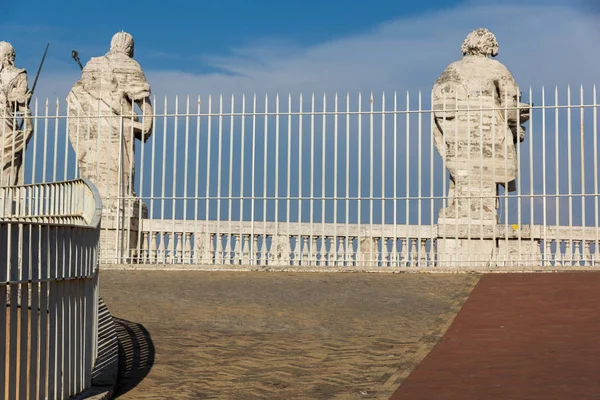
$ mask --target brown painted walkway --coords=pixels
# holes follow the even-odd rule
[[[390,399],[458,399],[462,400],[481,399],[579,399],[600,399],[600,273],[558,273],[554,274],[500,274],[484,275],[441,341],[403,383]]]

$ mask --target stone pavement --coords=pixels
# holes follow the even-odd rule
[[[121,373],[123,377],[118,387],[119,399],[387,399],[440,338],[479,278],[475,275],[325,273],[158,271],[127,271],[111,270],[100,273],[101,294],[116,319],[116,329],[122,345]]]
[[[598,302],[600,290],[600,274],[596,272],[578,273],[516,274],[492,274],[483,276],[442,339],[392,396],[392,400],[409,399],[465,400],[478,399],[545,400],[600,399],[600,318],[598,314]]]

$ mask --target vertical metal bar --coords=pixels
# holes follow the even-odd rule
[[[370,102],[369,123],[369,174],[370,178],[369,183],[369,226],[370,230],[369,245],[369,266],[371,267],[373,263],[377,264],[377,259],[373,259],[374,254],[378,249],[373,248],[374,239],[373,224],[373,216],[374,178],[373,174],[374,174],[374,123],[374,97],[372,91],[369,98]]]
[[[275,209],[275,218],[274,216],[275,229],[273,239],[271,243],[271,252],[275,252],[275,258],[279,259],[283,256],[278,251],[277,245],[279,241],[279,196],[279,173],[280,165],[279,152],[280,140],[279,136],[280,134],[279,130],[280,116],[280,102],[279,95],[277,92],[276,97],[276,105],[275,140]],[[288,146],[289,148],[289,141]]]
[[[321,169],[322,176],[321,183],[322,181],[321,194],[322,198],[321,203],[321,235],[322,233],[321,242],[321,264],[325,265],[326,254],[327,254],[326,246],[325,217],[327,204],[326,201],[326,161],[326,121],[327,117],[326,100],[326,96],[324,92],[323,97],[323,104],[322,127],[322,160]],[[332,243],[330,244],[331,248],[336,249],[334,244],[336,239],[334,236]],[[315,264],[316,266],[316,259]]]
[[[229,249],[233,251],[233,245],[232,218],[233,198],[232,200],[233,192],[233,153],[234,131],[234,121],[235,99],[233,93],[231,97],[230,121],[229,144],[229,174],[228,183],[229,187],[228,200],[228,220],[229,222],[228,226],[227,239],[229,241],[230,245]],[[227,264],[232,263],[232,255],[230,252],[227,256]],[[236,243],[236,247],[240,245],[240,243]]]
[[[533,154],[534,138],[533,136],[534,128],[532,115],[530,115],[529,124],[529,200],[530,208],[529,212],[530,216],[530,241],[527,247],[529,254],[527,254],[527,262],[535,262],[534,252],[532,253],[533,246],[535,242],[533,235],[534,227],[534,216],[535,218],[534,203],[536,197],[534,193],[534,188],[533,181],[534,177],[533,170]],[[532,103],[533,97],[532,89],[530,86],[529,91],[529,102]],[[534,111],[530,109],[530,114]]]
[[[194,219],[195,223],[194,230],[195,236],[194,241],[195,245],[194,252],[196,262],[201,262],[200,256],[204,256],[195,253],[202,248],[199,242],[200,240],[200,236],[197,225],[198,224],[199,192],[199,168],[200,146],[200,142],[201,138],[200,133],[200,127],[201,121],[200,117],[201,111],[201,99],[198,95],[197,102],[196,127],[196,148],[195,155],[196,153],[194,181],[195,182],[194,189],[195,204],[194,205]],[[207,221],[208,216],[204,217]],[[240,220],[242,217],[240,212],[240,214]]]
[[[115,236],[115,241],[116,259],[109,262],[116,263],[122,262],[122,258],[124,249],[124,225],[125,217],[121,211],[124,204],[122,196],[124,189],[124,184],[123,161],[125,144],[124,131],[124,112],[122,100],[120,106],[119,128],[117,140],[119,145],[118,156],[118,165],[117,194],[116,198],[112,199],[110,194],[108,201],[113,202],[117,205],[116,210],[116,221],[117,233]],[[101,122],[100,99],[98,99],[98,121],[96,135],[96,176],[100,177],[100,134],[99,136]],[[105,193],[110,193],[110,189],[111,183],[106,179]],[[104,151],[111,151],[108,143]],[[105,173],[109,174],[109,167],[107,163]],[[110,135],[112,136],[114,130],[110,129]]]
[[[480,179],[479,186],[480,184],[479,195],[479,217],[480,221],[479,228],[479,233],[481,244],[485,243],[484,242],[483,221],[483,206],[485,199],[483,195],[484,194],[483,171],[483,144],[484,140],[483,125],[484,124],[483,117],[483,94],[481,93],[478,95],[479,99],[479,165],[479,175]],[[482,248],[486,248],[483,245]]]
[[[49,285],[48,281],[49,273],[49,263],[47,262],[49,253],[48,229],[41,225],[40,230],[40,244],[38,264],[40,281],[40,310],[39,359],[39,397],[44,398],[46,394],[46,387],[47,383],[46,376],[48,369],[48,339],[50,335],[48,328],[48,303]]]
[[[209,230],[210,210],[210,178],[211,156],[211,146],[212,128],[211,130],[212,114],[211,112],[212,108],[212,97],[213,96],[209,95],[208,99],[207,134],[208,132],[207,154],[207,158],[206,185],[205,194],[206,198],[205,211],[205,241],[204,246],[208,245],[212,247],[213,246],[211,238],[211,234]],[[204,248],[204,252],[207,254],[211,254],[211,249]],[[212,264],[212,259],[207,261]]]
[[[11,283],[9,286],[10,290],[10,322],[9,337],[9,370],[8,387],[9,399],[17,398],[17,379],[18,348],[18,284]],[[18,261],[21,256],[20,252],[21,248],[19,245],[20,237],[14,237],[13,230],[15,224],[8,222],[8,243],[7,260],[8,280],[13,282],[18,280]],[[14,246],[13,241],[17,241],[17,246]]]
[[[65,351],[65,298],[64,281],[57,281],[57,290],[58,294],[57,305],[58,309],[57,314],[58,315],[56,324],[57,328],[57,372],[56,370],[57,376],[56,380],[57,384],[56,391],[59,397],[64,398],[64,393]],[[64,258],[62,253],[61,255],[62,245],[63,233],[58,227],[56,230],[56,240],[57,254],[56,258],[57,278],[64,278]]]
[[[314,93],[312,93],[311,100],[310,129],[310,189],[309,212],[310,226],[309,253],[309,257],[308,264],[311,265],[315,263],[314,256],[313,241],[314,229],[313,225],[314,219],[314,173],[315,165],[314,158],[315,132],[314,128],[315,110],[315,100]]]
[[[150,201],[149,218],[154,218],[155,189],[155,162],[151,162],[150,183]],[[156,112],[153,112],[152,118],[153,122],[152,127],[152,148],[151,152],[153,160],[156,153]],[[149,253],[155,247],[150,244],[154,241],[154,232],[150,231],[149,234]],[[157,260],[157,254],[150,254],[151,260]],[[154,103],[157,110],[159,105],[156,102],[156,98],[154,95],[153,100],[153,105]]]
[[[560,205],[561,201],[560,192],[559,165],[560,167],[559,152],[559,111],[560,111],[558,99],[558,87],[555,85],[554,98],[555,124],[555,130],[554,134],[555,138],[555,168],[556,196],[555,223],[558,228],[560,225]],[[556,250],[556,260],[558,260],[561,252],[561,243],[558,239],[556,242],[557,245]]]
[[[172,189],[172,200],[171,207],[172,227],[170,239],[170,246],[171,250],[170,259],[171,263],[175,263],[180,255],[177,252],[177,243],[175,243],[177,239],[175,233],[175,223],[177,204],[177,166],[178,144],[178,135],[179,107],[178,96],[175,96],[175,104],[173,140],[173,155],[174,159],[173,164]]]
[[[165,203],[166,199],[165,195],[166,173],[166,169],[167,165],[166,160],[167,135],[168,125],[168,101],[165,95],[164,102],[163,129],[163,143],[162,166],[161,193],[161,202],[160,219],[164,221],[165,219]],[[164,246],[163,254],[160,255],[160,259],[165,263],[169,262],[167,261],[167,248],[168,247]],[[165,233],[161,231],[159,234],[162,236]],[[160,240],[165,240],[163,236]],[[171,237],[170,240],[174,240]]]
[[[55,122],[54,137],[53,160],[53,172],[52,170],[53,182],[56,182],[57,168],[58,143],[59,111],[59,101],[56,97],[55,112]]]
[[[397,191],[397,143],[398,145],[397,136],[397,117],[398,113],[397,104],[397,92],[395,90],[394,93],[393,132],[393,199],[393,229],[394,235],[392,244],[393,258],[395,261],[395,266],[400,266],[398,258],[397,237],[398,237],[397,228],[397,204],[398,200]]]
[[[134,208],[132,204],[134,188],[135,139],[134,127],[131,123],[129,133],[129,140],[126,144],[125,150],[128,155],[129,163],[123,177],[127,177],[127,188],[124,188],[123,195],[127,197],[121,202],[126,210],[124,214],[126,224],[124,229],[125,233],[124,248],[126,256],[125,262],[132,262],[132,250],[131,237],[131,222],[133,219],[133,210]],[[132,114],[131,119],[135,116],[132,108]]]
[[[57,285],[55,281],[49,281],[49,337],[48,350],[49,354],[48,369],[48,399],[55,399],[57,394],[57,354],[58,350],[57,346],[58,338],[58,313],[57,290]],[[49,238],[48,242],[49,248],[49,256],[53,256],[55,244],[54,240],[55,236],[53,228],[49,228]],[[56,277],[56,274],[53,263],[50,263],[50,278]]]
[[[548,237],[547,234],[547,198],[546,175],[546,164],[547,166],[546,157],[546,115],[545,92],[545,88],[542,86],[542,158],[542,182],[543,222],[544,261],[543,266],[549,266],[550,264],[548,259],[549,255],[547,252],[548,247],[547,246]],[[556,225],[558,226],[558,222]]]
[[[408,227],[410,224],[410,163],[411,156],[410,143],[410,94],[408,90],[406,93],[406,124],[405,128],[406,140],[406,145],[405,149],[406,155],[406,171],[405,178],[406,176],[405,189],[405,202],[406,206],[405,211],[406,239],[406,246],[410,246],[409,230]],[[409,256],[408,247],[405,252],[407,256],[406,262],[408,262],[408,266],[411,266],[411,261],[407,260]]]
[[[261,261],[263,265],[267,264],[267,217],[267,197],[268,175],[267,171],[268,165],[268,96],[269,95],[265,94],[264,115],[264,135],[263,140],[264,144],[263,153],[263,202],[263,224],[264,230],[263,235],[262,248]],[[277,168],[276,164],[274,168]]]
[[[429,254],[430,254],[428,266],[433,268],[436,256],[434,243],[435,239],[435,230],[433,227],[435,222],[434,209],[435,204],[434,181],[434,176],[435,172],[434,167],[434,124],[433,101],[433,92],[430,96],[430,119],[429,123],[430,135],[430,220],[429,224],[432,226],[430,240]]]
[[[217,158],[218,162],[217,173],[217,216],[216,229],[217,251],[222,248],[222,242],[220,234],[221,208],[222,197],[221,196],[221,185],[222,181],[221,177],[222,173],[222,133],[223,121],[222,123],[223,115],[223,98],[221,94],[219,97],[219,106],[218,129],[218,149]],[[215,264],[219,264],[219,265],[223,263],[223,253],[217,254],[219,258],[218,263],[215,258]]]
[[[594,161],[594,194],[595,216],[595,224],[596,232],[595,239],[594,266],[597,265],[600,258],[600,217],[599,200],[600,192],[599,194],[598,165],[598,125],[597,110],[598,106],[597,101],[597,91],[595,83],[593,89],[593,135]]]
[[[29,283],[22,283],[18,285],[21,292],[20,297],[20,329],[19,362],[19,398],[26,398],[27,395],[28,381],[32,377],[27,372],[28,356],[27,358],[29,348],[28,343],[29,342],[28,333],[29,328],[28,323],[29,311],[28,307],[29,303]],[[30,280],[29,270],[31,261],[29,245],[31,241],[31,237],[29,234],[29,228],[21,224],[18,225],[19,243],[19,247],[20,257],[18,261],[19,277],[19,282],[26,282]],[[27,235],[27,241],[25,238]]]
[[[189,130],[190,108],[190,100],[189,95],[186,96],[185,127],[185,139],[184,162],[184,173],[183,188],[184,192],[183,207],[184,232],[186,232],[187,232],[188,228],[187,222],[188,218],[187,212],[188,198],[188,173],[189,151]],[[181,257],[183,263],[191,263],[191,252],[187,252],[184,242],[183,250],[184,252]],[[183,239],[185,243],[185,233],[183,235],[182,239]]]
[[[138,229],[136,251],[137,261],[138,263],[147,262],[146,257],[143,257],[144,248],[144,244],[142,244],[142,230],[144,229],[142,221],[143,214],[142,213],[142,205],[144,197],[144,161],[146,142],[142,136],[141,138],[141,151],[140,158],[141,162],[140,169],[140,188],[137,201],[138,201]],[[146,118],[151,118],[151,116],[146,115],[145,107],[143,107],[142,114],[142,123],[145,123]],[[131,158],[134,159],[135,154],[132,150]],[[131,186],[135,184],[132,179]],[[188,98],[188,107],[189,105],[189,96]],[[187,162],[186,164],[186,172],[187,170]]]
[[[386,128],[385,119],[386,118],[385,105],[386,101],[385,90],[382,94],[381,103],[382,101],[381,110],[381,198],[382,196],[381,203],[381,266],[386,268],[387,262],[384,258],[388,256],[387,245],[387,238],[385,234],[385,209],[386,205],[385,182],[386,178],[385,169],[386,137],[385,126]]]
[[[298,172],[298,186],[299,190],[298,199],[298,226],[301,226],[302,222],[302,190],[303,186],[302,173],[303,169],[302,168],[303,132],[302,124],[303,120],[303,98],[302,93],[300,93],[299,100],[299,138],[298,155],[299,159],[298,161],[299,165]],[[300,263],[304,263],[302,252],[302,241],[301,228],[298,233],[298,239],[297,244]]]
[[[245,198],[244,191],[244,175],[245,167],[244,169],[245,151],[245,126],[246,106],[246,102],[245,93],[242,96],[242,108],[241,131],[241,145],[240,143],[241,151],[240,174],[240,241],[241,239],[240,248],[240,264],[243,264],[244,256],[243,258],[244,247],[244,234],[243,230],[244,216],[244,210],[243,206]]]
[[[572,122],[571,113],[571,94],[570,85],[568,85],[567,90],[567,140],[568,156],[567,160],[568,164],[568,190],[569,212],[569,254],[567,254],[569,265],[572,265],[573,257],[573,211],[572,170],[572,143],[571,126]]]
[[[31,180],[31,184],[36,182],[35,176],[36,178],[37,145],[38,129],[39,121],[38,104],[38,100],[36,97],[34,105],[34,121],[33,148],[32,163]]]
[[[423,134],[422,129],[422,116],[423,112],[422,107],[422,93],[419,89],[418,96],[418,114],[417,112],[418,120],[418,162],[417,160],[418,168],[418,177],[417,181],[418,199],[417,211],[418,217],[418,225],[421,226],[422,224],[422,204],[423,200],[422,195],[422,182],[423,178],[422,169],[423,160],[422,143],[422,138]],[[420,262],[422,254],[420,254],[421,250],[420,245],[422,239],[421,234],[420,228],[417,234],[418,238],[417,239],[418,253],[419,251],[418,258],[419,262]]]
[[[509,240],[508,221],[509,217],[508,198],[509,187],[508,184],[508,144],[509,138],[505,138],[504,143],[504,154],[505,166],[504,173],[505,177],[504,192],[504,198],[505,226],[505,237],[504,239],[506,244],[507,244],[504,256],[506,261],[508,258],[508,246]],[[504,101],[504,115],[503,132],[506,132],[505,135],[509,134],[508,119],[508,92],[505,92]]]
[[[287,241],[291,241],[290,219],[291,209],[291,156],[291,131],[292,127],[291,94],[288,94],[288,112],[287,119],[288,117],[287,132],[287,166],[286,170],[287,174],[287,190],[286,213]],[[288,264],[292,266],[292,256],[291,251],[288,255]],[[300,246],[296,243],[296,247]],[[295,263],[299,260],[294,260]],[[291,244],[290,246],[287,248],[291,248]]]
[[[49,102],[46,98],[45,107],[44,130],[44,140],[43,159],[42,182],[45,183],[46,181],[46,168],[47,164],[46,160],[48,152],[47,153],[48,132]]]
[[[94,278],[86,279],[85,284],[85,368],[84,385],[87,387],[91,386],[92,380],[91,374],[94,361],[93,350],[93,323],[94,309],[95,305],[94,300],[93,286]],[[87,254],[88,274],[92,275],[94,272],[88,270],[95,264],[90,260],[94,255],[93,247],[87,247]]]
[[[346,143],[345,166],[345,173],[346,177],[345,182],[345,199],[346,197],[345,212],[346,233],[345,242],[345,254],[346,266],[352,266],[352,261],[349,257],[351,247],[353,247],[353,243],[350,243],[349,228],[350,230],[349,216],[350,200],[349,202],[350,192],[350,178],[349,180],[350,172],[350,96],[347,91],[346,98]]]
[[[581,135],[580,139],[581,143],[580,144],[581,152],[580,156],[581,160],[581,208],[582,215],[581,224],[582,228],[585,227],[586,225],[586,198],[585,175],[585,134],[584,123],[585,119],[584,92],[583,85],[581,85],[580,90],[580,131]],[[582,250],[585,248],[585,235],[582,235],[583,242],[582,240],[583,245]],[[584,263],[588,261],[584,259]],[[583,233],[584,229],[582,229]]]
[[[68,158],[69,150],[68,152],[70,140],[69,139],[69,128],[70,112],[69,107],[66,107],[65,130],[65,136],[64,159],[64,171],[63,180],[67,180],[68,178],[68,164],[69,156]],[[25,165],[25,161],[24,159],[23,166]],[[57,123],[58,125],[58,120]]]
[[[31,347],[29,361],[30,374],[29,391],[31,400],[38,398],[37,385],[39,378],[39,371],[38,360],[42,357],[38,352],[40,338],[39,319],[38,313],[39,305],[39,296],[40,264],[39,251],[41,239],[39,225],[32,225],[30,228],[30,236],[31,256],[30,260],[32,285],[31,295],[30,330],[30,339]],[[33,190],[29,193],[33,196],[34,192]],[[0,355],[0,360],[4,360]],[[4,326],[0,322],[0,326]],[[5,311],[0,311],[1,314]]]
[[[217,230],[216,234],[217,244],[217,251],[222,248],[221,246],[222,242],[221,237],[221,200],[222,202],[221,193],[221,175],[223,155],[223,95],[219,95],[219,116],[218,125],[219,133],[217,156],[218,163],[217,168]],[[215,264],[223,264],[223,253],[215,255]],[[216,256],[218,255],[219,260],[217,263]]]
[[[472,166],[472,124],[471,120],[472,116],[471,111],[471,99],[473,95],[470,91],[467,97],[468,101],[466,103],[466,115],[467,123],[466,132],[468,132],[467,139],[467,165]],[[467,200],[469,215],[470,217],[472,215],[471,211],[473,206],[473,189],[472,183],[473,175],[470,169],[467,176],[467,185],[468,189]],[[468,247],[470,249],[471,245],[470,245],[472,236],[471,223],[471,218],[468,218],[467,223],[467,239],[469,244]],[[470,268],[472,267],[472,263],[479,254],[472,254],[469,250],[468,252],[466,261]],[[479,225],[481,226],[481,221],[479,221]],[[457,214],[457,220],[459,219]]]
[[[339,261],[338,242],[339,240],[337,232],[338,218],[338,152],[338,115],[339,111],[338,106],[338,94],[336,91],[334,101],[334,145],[333,149],[334,155],[334,192],[333,196],[334,200],[333,205],[334,210],[333,211],[334,217],[333,221],[334,225],[334,233],[332,247],[333,245],[334,257],[334,265],[339,267]]]
[[[358,201],[357,224],[357,250],[356,254],[360,256],[361,265],[364,265],[364,255],[361,248],[361,230],[362,220],[361,216],[362,212],[362,195],[363,191],[362,186],[362,94],[360,91],[358,94]],[[357,266],[359,265],[357,262]]]
[[[255,211],[255,187],[256,157],[256,120],[257,108],[256,93],[253,96],[252,128],[252,158],[251,165],[252,163],[251,190],[251,231],[249,247],[250,247],[250,264],[254,265],[258,262],[255,257],[257,249],[254,248],[254,233]]]
[[[374,129],[374,97],[372,91],[369,98],[370,102],[369,123],[369,174],[370,178],[369,183],[369,226],[370,230],[369,245],[369,267],[373,266],[373,262],[377,266],[377,259],[373,257],[378,249],[373,248],[374,239],[373,224],[373,214],[374,180]]]

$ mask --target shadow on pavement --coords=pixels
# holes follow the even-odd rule
[[[150,335],[143,325],[118,318],[114,318],[114,324],[119,344],[119,374],[117,386],[114,397],[116,398],[126,393],[136,387],[149,373],[154,363],[155,349]]]

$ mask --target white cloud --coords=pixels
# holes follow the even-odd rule
[[[465,4],[453,9],[411,17],[393,19],[369,31],[307,47],[303,47],[282,41],[267,41],[231,51],[231,56],[200,55],[208,64],[222,72],[199,74],[179,71],[175,62],[170,70],[154,70],[146,67],[146,74],[157,96],[243,93],[334,92],[413,90],[421,89],[426,94],[437,77],[449,63],[460,57],[460,45],[468,32],[480,26],[488,27],[497,35],[500,45],[499,60],[508,66],[524,91],[529,87],[574,85],[595,83],[600,54],[592,50],[598,45],[597,14],[590,12],[584,13],[571,6],[534,2],[525,2],[509,4],[493,4],[489,2],[479,2],[475,4]],[[77,78],[77,71],[66,73],[55,71],[46,74],[39,87],[38,96],[64,96]]]

